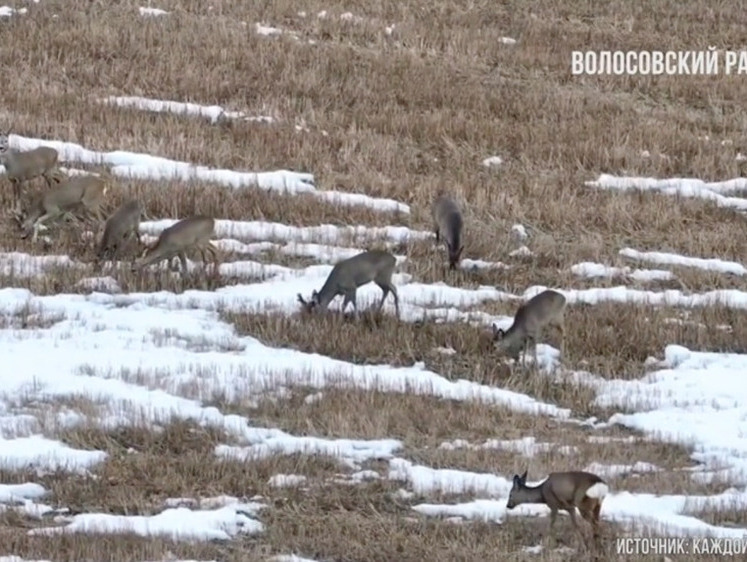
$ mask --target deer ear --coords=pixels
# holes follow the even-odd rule
[[[528,472],[528,470],[521,475],[520,479],[522,483],[525,483]]]
[[[463,244],[459,249],[456,255],[457,259],[459,259],[460,258],[462,253],[464,249],[464,248]]]
[[[519,475],[514,475],[513,480],[513,485],[516,489],[517,488],[519,487],[521,483],[521,479]]]

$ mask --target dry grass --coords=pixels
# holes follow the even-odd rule
[[[417,280],[469,287],[488,285],[519,294],[532,284],[576,288],[633,284],[624,280],[589,280],[572,276],[570,266],[585,261],[652,269],[660,266],[624,262],[617,253],[624,247],[747,262],[743,217],[712,203],[648,193],[622,194],[584,186],[600,173],[721,180],[741,175],[736,152],[747,152],[742,76],[577,77],[570,74],[571,49],[695,49],[712,44],[740,46],[746,21],[743,10],[693,0],[654,4],[641,11],[632,3],[596,2],[592,15],[586,2],[411,1],[367,4],[338,0],[212,3],[164,0],[156,6],[171,12],[160,19],[139,17],[136,2],[94,3],[74,9],[60,0],[43,0],[22,16],[0,19],[0,66],[5,69],[0,96],[0,126],[12,120],[19,135],[70,140],[93,150],[144,152],[212,167],[251,171],[281,169],[313,172],[318,187],[393,198],[413,206],[411,217],[329,204],[310,196],[297,197],[197,183],[111,179],[110,211],[129,195],[140,198],[153,218],[205,213],[226,219],[275,221],[293,225],[403,224],[419,230],[431,229],[428,205],[436,188],[451,188],[465,207],[465,257],[505,262],[509,269],[452,273],[444,270],[445,252],[426,241],[396,248],[410,258],[403,269]],[[268,554],[293,552],[326,560],[571,560],[580,554],[523,554],[520,547],[539,543],[547,522],[514,519],[502,525],[426,520],[391,495],[397,486],[385,481],[356,486],[320,485],[342,469],[332,459],[292,456],[245,464],[217,460],[212,452],[222,435],[177,423],[158,435],[139,429],[108,432],[92,429],[59,432],[61,439],[80,448],[102,448],[112,456],[89,478],[4,472],[0,482],[38,481],[52,489],[52,504],[80,511],[151,514],[168,496],[264,495],[272,506],[262,516],[266,534],[225,544],[186,544],[132,537],[29,537],[24,532],[36,523],[6,512],[0,540],[9,553],[53,560],[156,560],[171,554],[187,559],[264,560]],[[688,450],[649,442],[590,444],[584,429],[483,405],[363,391],[325,390],[322,400],[306,405],[297,389],[289,400],[214,404],[271,426],[306,435],[402,439],[405,457],[430,465],[507,474],[527,467],[533,476],[596,462],[610,464],[648,461],[664,472],[609,479],[614,488],[663,493],[714,493],[722,487],[698,485],[678,469],[690,464]],[[506,387],[571,409],[576,417],[608,414],[592,406],[593,392],[545,377],[511,375],[507,367],[480,349],[478,328],[460,324],[398,323],[386,316],[362,320],[225,313],[238,330],[266,342],[361,363],[408,365],[418,361],[444,376]],[[602,304],[569,307],[566,323],[566,364],[608,377],[639,378],[645,360],[673,342],[710,351],[742,351],[747,332],[745,312],[723,309],[691,310]],[[133,95],[219,105],[251,115],[275,114],[279,122],[267,124],[148,113],[95,103],[107,95]],[[12,219],[0,221],[3,251],[69,255],[86,264],[93,259],[93,243],[68,226],[54,231],[48,247],[20,239]],[[541,453],[531,458],[496,449],[444,451],[438,444],[460,437],[476,444],[487,440],[528,437],[578,448],[577,454]],[[210,289],[247,280],[196,278],[185,281],[151,270],[138,277],[125,267],[113,273],[124,291]],[[702,292],[718,288],[745,289],[745,278],[675,268],[677,280],[637,287]],[[75,285],[92,271],[59,269],[40,279],[1,275],[2,286],[26,287],[38,294],[86,291]],[[511,258],[509,228],[516,222],[531,227],[532,258]],[[266,479],[279,472],[308,474],[312,484],[307,491],[269,487]],[[2,328],[44,328],[32,310],[0,320]],[[478,308],[492,314],[513,315],[516,302],[486,302]],[[745,526],[742,513],[697,514],[710,521]],[[302,267],[306,260],[270,254],[243,258]],[[288,31],[277,37],[260,36],[253,31],[255,21]],[[496,153],[505,160],[497,170],[481,167],[481,160]],[[364,19],[359,23],[338,18],[347,10]],[[2,206],[9,205],[10,188],[3,180]],[[619,560],[611,542],[601,558]],[[517,45],[503,45],[501,36],[516,37]],[[440,346],[456,349],[455,356],[436,352]]]

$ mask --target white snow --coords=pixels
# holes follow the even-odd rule
[[[528,234],[526,229],[524,225],[518,223],[511,226],[510,232],[511,234],[516,240],[521,241],[528,239]]]
[[[514,257],[529,257],[533,255],[533,253],[526,245],[522,245],[516,249],[509,252],[509,256]]]
[[[266,36],[279,35],[283,33],[281,29],[274,27],[270,26],[266,26],[259,23],[255,23],[255,30],[257,34]]]
[[[194,115],[206,118],[215,123],[222,119],[240,119],[246,121],[266,123],[273,123],[276,119],[271,116],[247,116],[244,112],[227,110],[223,107],[218,105],[203,105],[194,103],[155,99],[136,96],[110,96],[99,100],[100,103],[158,113],[171,113],[179,115]]]
[[[307,477],[303,475],[289,474],[276,474],[269,479],[268,484],[274,487],[296,487],[306,482]]]
[[[483,269],[507,269],[511,267],[504,263],[500,262],[490,262],[482,260],[466,259],[460,260],[459,267],[461,269],[471,271]]]
[[[299,227],[262,221],[232,221],[217,219],[215,223],[215,234],[220,238],[238,239],[244,241],[261,240],[264,248],[275,249],[267,244],[267,241],[317,243],[328,245],[337,245],[348,243],[364,245],[373,241],[383,241],[388,243],[397,244],[432,238],[433,233],[425,231],[415,231],[403,226],[368,227],[361,225],[336,226],[329,224],[306,227]],[[156,221],[143,221],[140,225],[140,232],[156,236],[165,229],[176,223],[179,219],[164,219]],[[255,253],[252,249],[246,250],[240,246],[235,246],[237,252]],[[356,253],[359,249],[353,249]]]
[[[57,269],[80,268],[81,264],[76,263],[68,255],[31,255],[19,252],[11,252],[7,253],[0,253],[0,275],[11,276],[22,278],[26,278],[42,276],[49,273]]]
[[[46,471],[63,470],[75,472],[83,472],[106,459],[106,453],[99,451],[80,450],[72,448],[58,441],[48,439],[41,435],[29,435],[31,436],[6,439],[0,436],[0,468],[7,470],[15,470],[33,468],[38,468]],[[0,377],[0,381],[4,383],[7,378],[12,377],[14,370],[8,369]],[[4,399],[8,395],[6,386],[0,393],[0,399]],[[4,404],[0,401],[0,411],[5,410]]]
[[[482,165],[486,167],[494,167],[498,166],[503,163],[503,159],[501,157],[497,156],[491,156],[486,158],[482,161]]]
[[[504,36],[499,39],[499,40],[502,44],[513,45],[517,43],[517,40],[513,38]]]
[[[609,465],[595,462],[590,464],[583,468],[583,470],[597,474],[603,478],[608,478],[624,476],[632,474],[638,474],[654,472],[660,472],[662,469],[653,464],[641,461],[636,461],[635,463],[628,465],[617,464]]]
[[[7,6],[0,6],[0,17],[10,17],[16,14],[27,14],[27,9],[25,8],[15,9],[11,7]]]
[[[167,15],[169,12],[161,9],[149,7],[139,7],[139,11],[140,15],[145,16],[158,16]]]
[[[541,443],[536,441],[536,438],[530,436],[521,439],[509,440],[490,439],[481,444],[476,445],[460,439],[443,442],[439,445],[440,449],[450,450],[467,449],[477,450],[482,449],[497,449],[515,452],[527,457],[532,457],[539,453],[544,453],[551,452],[561,454],[572,454],[577,451],[577,447],[563,446],[558,446],[557,444],[547,442]]]
[[[316,562],[316,560],[309,558],[302,558],[293,554],[279,554],[267,559],[267,562]]]
[[[620,256],[635,260],[666,265],[671,265],[683,267],[687,267],[709,271],[723,273],[728,273],[741,276],[747,274],[747,268],[740,264],[735,262],[712,258],[708,259],[683,256],[678,254],[661,252],[644,252],[629,248],[624,248],[619,251]]]
[[[652,291],[636,289],[624,286],[597,288],[574,290],[554,289],[563,294],[570,305],[578,303],[593,305],[608,302],[660,306],[691,308],[712,307],[717,306],[736,309],[747,309],[747,292],[732,289],[714,290],[704,293],[685,293],[679,290]],[[534,286],[525,290],[522,298],[526,300],[548,288],[544,286]]]
[[[747,178],[740,178],[719,182],[706,182],[700,179],[682,178],[659,179],[642,177],[625,177],[602,174],[596,180],[585,182],[587,186],[601,189],[625,191],[654,191],[673,196],[700,198],[714,202],[717,206],[735,209],[741,211],[747,211],[747,199],[739,197],[729,197],[725,195],[747,190]]]
[[[33,149],[40,146],[48,146],[58,150],[60,162],[74,162],[92,164],[106,164],[111,166],[110,171],[113,175],[121,177],[154,180],[172,179],[182,181],[200,180],[238,189],[252,187],[267,191],[291,195],[308,194],[338,205],[363,206],[378,211],[409,214],[410,210],[408,205],[386,198],[374,198],[363,194],[334,191],[321,191],[314,188],[314,174],[281,170],[269,172],[244,172],[213,168],[147,154],[121,151],[103,152],[93,151],[75,143],[52,140],[45,140],[9,135],[11,148],[24,151]]]
[[[133,534],[145,537],[164,537],[174,540],[200,540],[204,541],[227,540],[239,534],[255,534],[263,531],[265,525],[253,518],[264,505],[253,503],[238,503],[211,510],[202,510],[194,511],[184,507],[167,509],[156,515],[148,516],[129,516],[94,513],[79,514],[66,519],[67,524],[59,527],[44,527],[30,530],[29,535],[46,535],[76,533],[96,533]]]
[[[638,269],[634,270],[628,267],[617,267],[591,262],[583,262],[571,266],[570,271],[575,275],[588,278],[602,278],[629,277],[632,281],[647,282],[675,279],[675,275],[671,271],[665,270],[642,270]]]

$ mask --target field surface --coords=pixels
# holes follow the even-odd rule
[[[638,3],[563,1],[414,0],[376,3],[341,0],[77,2],[16,0],[0,9],[0,125],[16,151],[51,145],[65,174],[98,174],[107,181],[106,213],[135,197],[147,210],[139,231],[147,245],[176,220],[199,214],[213,216],[220,265],[204,267],[196,252],[184,279],[161,262],[138,273],[129,269],[138,249],[96,270],[93,263],[102,225],[58,224],[27,240],[10,214],[13,190],[0,167],[0,561],[27,561],[558,561],[639,559],[616,551],[616,537],[747,537],[747,179],[741,178],[747,147],[744,75],[572,76],[572,50],[736,50],[743,44],[747,15],[737,6],[693,1]],[[549,511],[543,504],[505,508],[514,474],[539,482],[551,471],[588,470],[603,476],[611,489],[602,506],[602,541],[595,549],[581,543],[565,513],[558,518],[556,542],[548,538]],[[296,299],[320,288],[336,262],[375,247],[396,255],[400,318],[391,297],[375,312],[382,291],[373,283],[358,289],[359,318],[341,313],[341,297],[323,315],[305,314]],[[547,287],[566,296],[564,354],[558,330],[548,331],[524,368],[485,346],[491,324],[507,329],[518,306]],[[429,206],[438,190],[450,190],[464,211],[464,251],[458,269],[448,271],[446,249],[435,240]],[[25,204],[48,188],[37,178],[24,186]],[[670,560],[717,560],[723,556],[679,555]]]

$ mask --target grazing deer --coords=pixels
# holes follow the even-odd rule
[[[523,349],[524,353],[522,364],[525,365],[527,347],[531,341],[534,351],[535,366],[537,361],[536,345],[543,329],[548,326],[555,325],[561,330],[561,355],[564,351],[564,320],[563,316],[566,304],[566,299],[561,293],[551,290],[545,290],[532,298],[524,304],[517,310],[512,324],[506,331],[499,329],[493,324],[495,347],[517,361],[519,351]]]
[[[134,262],[131,268],[133,272],[141,269],[146,266],[166,260],[170,263],[175,256],[180,259],[182,276],[187,275],[186,250],[193,248],[200,252],[203,263],[207,264],[207,253],[211,255],[214,265],[214,271],[217,271],[218,263],[217,251],[210,241],[214,233],[215,221],[211,217],[199,215],[184,219],[163,230],[155,243],[144,251],[143,255]]]
[[[575,513],[577,507],[583,519],[587,520],[592,526],[594,539],[599,536],[599,523],[601,507],[603,500],[609,491],[609,487],[603,479],[597,475],[581,471],[559,472],[550,473],[545,481],[533,487],[526,485],[527,471],[520,476],[514,475],[512,488],[510,492],[507,504],[507,509],[512,509],[518,505],[528,503],[535,503],[546,504],[551,510],[549,530],[552,534],[557,515],[560,509],[566,510],[569,514],[576,530],[581,533]]]
[[[131,199],[124,202],[107,220],[99,247],[97,253],[96,260],[97,264],[106,259],[112,259],[117,255],[123,244],[127,241],[134,235],[139,245],[141,242],[139,231],[139,226],[143,210],[141,204],[137,200]]]
[[[85,214],[94,216],[100,221],[104,220],[101,209],[108,187],[104,180],[96,176],[74,176],[65,182],[44,193],[36,200],[22,225],[23,238],[27,238],[29,234],[33,229],[33,242],[37,237],[39,228],[42,224],[62,218],[73,218],[76,213],[81,211]]]
[[[381,250],[370,250],[336,263],[320,291],[314,290],[308,303],[299,293],[297,298],[307,311],[316,310],[326,310],[331,301],[339,295],[345,295],[342,309],[343,314],[348,303],[352,303],[357,318],[358,312],[356,301],[356,293],[358,288],[372,281],[376,283],[383,291],[383,295],[376,311],[380,311],[387,296],[391,292],[394,298],[397,319],[399,316],[399,305],[397,291],[391,280],[396,263],[396,259],[391,253]]]
[[[15,212],[20,212],[21,198],[21,188],[23,183],[40,176],[44,177],[50,189],[53,183],[61,183],[65,177],[57,167],[58,151],[50,147],[42,146],[29,151],[19,152],[11,150],[9,142],[9,135],[13,126],[6,131],[0,133],[0,163],[5,167],[6,173],[13,187]]]
[[[432,203],[432,215],[437,244],[443,235],[448,253],[449,269],[454,270],[459,263],[463,247],[461,240],[461,234],[463,223],[462,215],[455,201],[447,193],[439,193]]]

